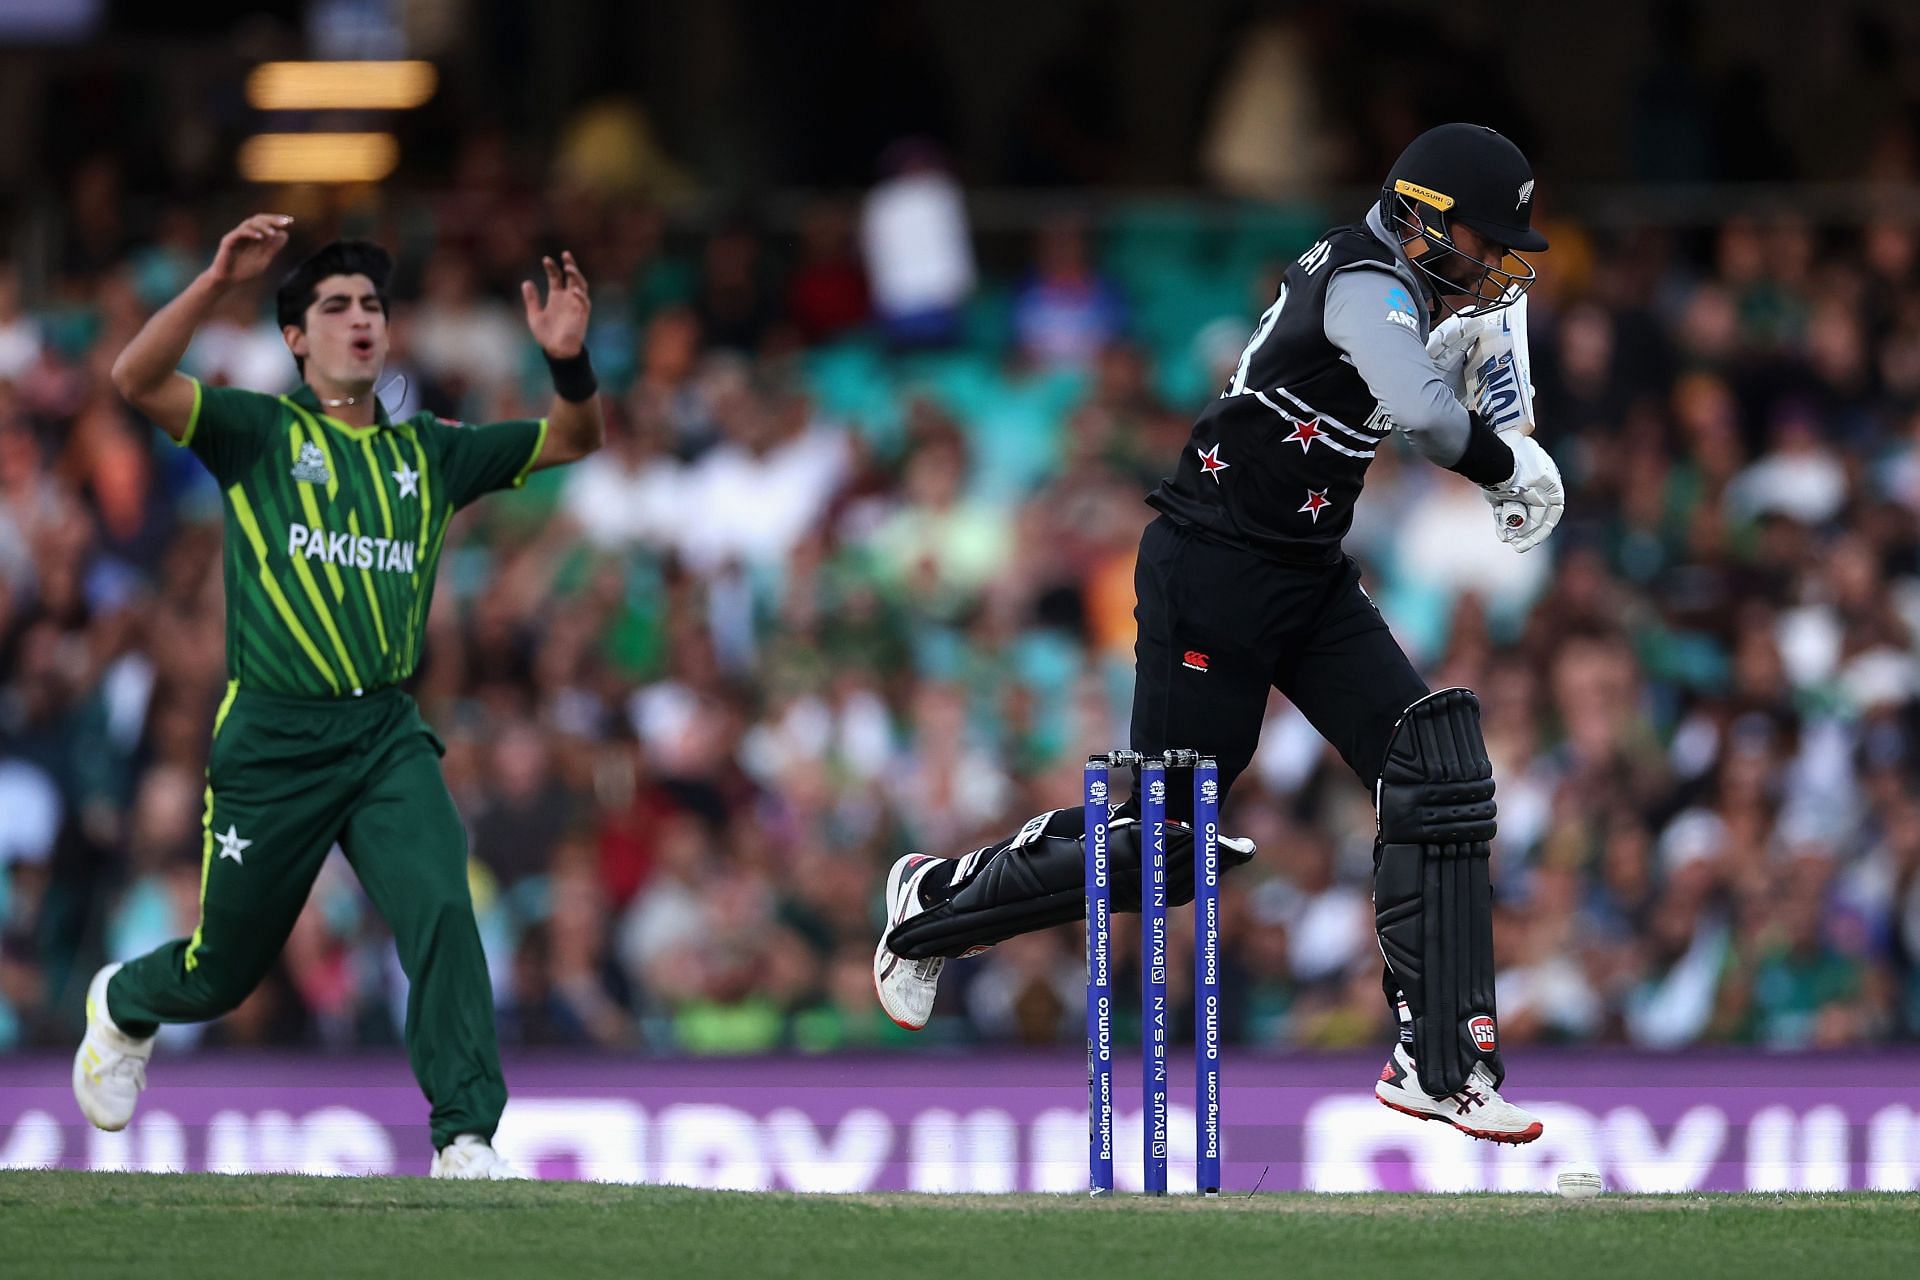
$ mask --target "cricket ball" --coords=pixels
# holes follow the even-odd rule
[[[1569,1199],[1588,1199],[1600,1195],[1604,1189],[1604,1181],[1598,1169],[1590,1165],[1570,1164],[1560,1169],[1556,1177],[1556,1188],[1559,1195]]]

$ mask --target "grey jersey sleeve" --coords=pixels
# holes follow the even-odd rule
[[[1323,328],[1329,341],[1345,352],[1377,401],[1389,412],[1395,424],[1424,456],[1445,468],[1459,462],[1466,450],[1470,432],[1468,412],[1452,382],[1427,354],[1413,293],[1399,277],[1383,269],[1360,268],[1342,271],[1327,286]]]

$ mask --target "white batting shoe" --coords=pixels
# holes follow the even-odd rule
[[[908,1030],[922,1030],[930,1018],[937,991],[938,980],[947,960],[941,958],[910,960],[890,952],[885,941],[896,926],[925,909],[918,892],[924,877],[943,860],[926,854],[909,854],[895,861],[887,876],[885,896],[889,916],[875,953],[873,970],[875,991],[883,1010],[896,1025]]]
[[[431,1164],[429,1177],[439,1179],[484,1180],[518,1180],[525,1177],[497,1152],[486,1139],[473,1134],[457,1135],[448,1146],[436,1152]]]
[[[98,1129],[119,1132],[129,1124],[146,1081],[145,1070],[155,1044],[155,1037],[136,1038],[125,1033],[112,1021],[107,1010],[107,984],[122,966],[117,963],[105,966],[91,979],[86,996],[87,1031],[73,1061],[72,1088],[82,1114]]]
[[[1503,1099],[1495,1088],[1490,1070],[1482,1063],[1475,1063],[1464,1088],[1444,1098],[1434,1098],[1421,1091],[1414,1062],[1404,1045],[1398,1045],[1375,1085],[1376,1098],[1387,1107],[1418,1119],[1442,1121],[1475,1138],[1506,1144],[1524,1144],[1536,1140],[1543,1132],[1543,1124],[1527,1111]]]

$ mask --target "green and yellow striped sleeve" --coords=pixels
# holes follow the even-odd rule
[[[195,401],[186,432],[176,443],[191,450],[223,486],[239,480],[279,435],[282,415],[280,401],[275,397],[234,387],[206,385],[194,378]]]
[[[481,425],[461,425],[426,416],[419,427],[441,474],[434,478],[444,500],[457,510],[488,492],[523,485],[546,442],[548,420],[513,420]]]

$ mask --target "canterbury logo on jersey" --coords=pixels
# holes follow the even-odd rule
[[[289,558],[299,556],[337,566],[412,574],[415,570],[415,546],[413,542],[327,531],[318,527],[294,524],[289,526],[287,552]]]

